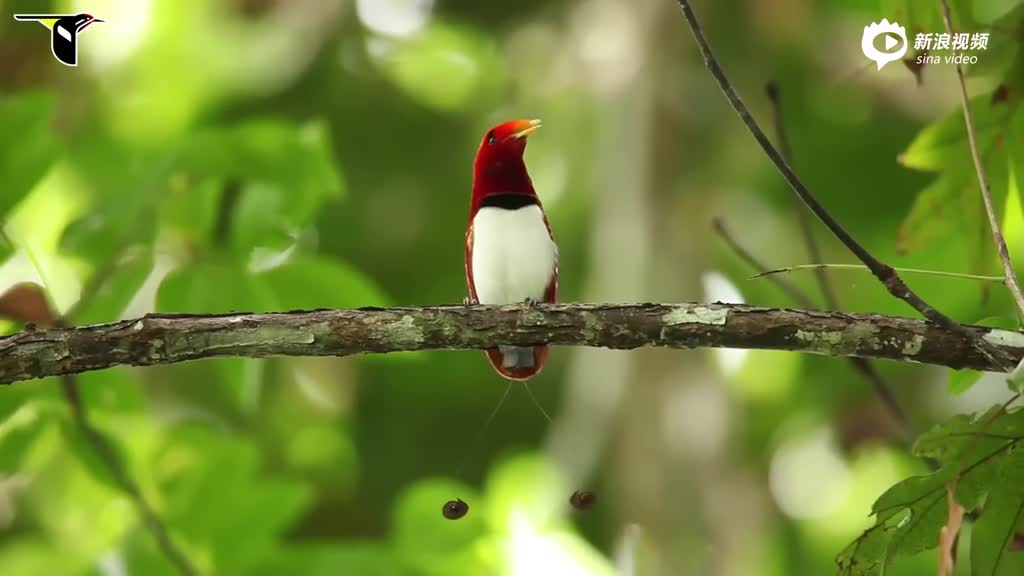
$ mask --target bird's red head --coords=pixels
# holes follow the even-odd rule
[[[527,171],[523,157],[526,145],[526,137],[541,126],[540,120],[511,120],[495,126],[485,134],[477,153],[474,166],[473,196],[471,216],[476,213],[482,199],[491,194],[523,194],[536,195]]]

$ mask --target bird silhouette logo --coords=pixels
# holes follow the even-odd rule
[[[51,49],[54,56],[60,63],[73,67],[78,65],[78,35],[93,23],[104,21],[88,13],[81,13],[72,15],[48,14],[15,14],[14,19],[21,21],[38,21],[51,31]]]

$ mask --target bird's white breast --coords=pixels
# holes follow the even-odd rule
[[[472,274],[478,301],[482,304],[496,304],[519,303],[531,298],[541,301],[550,282],[557,262],[557,249],[545,225],[540,207],[529,205],[514,210],[492,207],[480,208],[473,220]]]

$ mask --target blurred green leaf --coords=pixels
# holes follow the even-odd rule
[[[116,467],[122,470],[126,470],[126,462],[121,450],[117,443],[117,437],[93,424],[94,428],[103,436],[94,434],[92,430],[86,431],[75,421],[69,420],[64,423],[62,431],[68,447],[75,455],[78,460],[94,479],[106,485],[113,491],[121,491],[121,486],[106,458],[112,457]]]
[[[94,274],[99,275],[86,281],[90,283],[96,282],[98,286],[94,294],[84,294],[88,301],[82,302],[80,307],[76,306],[76,317],[71,319],[76,325],[82,325],[112,322],[120,319],[123,312],[142,286],[153,270],[154,262],[151,246],[139,246],[127,252],[124,258],[101,266]]]
[[[483,574],[493,572],[494,567],[486,563],[476,542],[487,534],[487,525],[485,521],[488,511],[486,502],[471,487],[447,480],[424,480],[417,483],[401,495],[395,507],[392,536],[396,552],[403,565],[419,574],[434,575],[461,574]],[[459,498],[470,504],[467,515],[453,522],[442,515],[442,508],[445,502]]]
[[[254,576],[279,576],[285,574],[300,574],[304,576],[336,576],[342,574],[350,574],[362,576],[400,576],[412,573],[403,569],[388,546],[368,543],[320,544],[313,543],[287,547],[254,572]]]
[[[974,6],[973,14],[976,21],[985,24],[991,23],[1007,15],[1021,4],[1020,0],[974,0],[973,4]]]
[[[181,165],[192,177],[211,178],[219,182],[238,181],[243,189],[232,218],[233,243],[244,251],[263,245],[278,245],[280,237],[312,221],[324,199],[339,197],[345,191],[340,169],[336,163],[326,124],[320,120],[299,125],[281,120],[261,119],[221,128],[212,128],[194,134],[184,145]]]
[[[224,574],[240,574],[260,566],[275,555],[277,539],[296,521],[309,505],[310,493],[304,485],[295,481],[262,473],[259,455],[255,447],[241,438],[233,438],[197,426],[177,427],[157,453],[160,462],[155,462],[166,503],[166,520],[187,539],[191,547],[197,548],[210,558],[214,567],[211,573]]]
[[[964,119],[962,110],[958,105],[951,113],[923,129],[905,151],[899,155],[899,162],[909,168],[927,171],[948,173],[952,166],[971,166],[971,155],[968,144]],[[1005,136],[1006,129],[1013,115],[1017,113],[1019,98],[1006,102],[994,101],[992,92],[974,97],[970,103],[979,149],[983,155],[992,147],[998,137]]]
[[[156,308],[158,312],[183,313],[216,313],[273,311],[278,303],[268,285],[250,276],[242,265],[228,258],[218,258],[189,264],[172,272],[163,280],[157,293]]]
[[[60,412],[63,408],[50,401],[37,399],[25,399],[11,411],[0,406],[0,474],[16,471],[27,472],[33,468],[25,462],[33,450],[38,448],[37,443],[45,431],[54,427],[59,423],[62,416]],[[43,452],[51,451],[44,446]]]
[[[908,40],[913,41],[913,35],[917,32],[937,32],[944,29],[940,14],[938,4],[929,0],[880,0],[880,16],[885,17],[890,21],[894,20],[906,28]]]
[[[397,86],[423,106],[445,111],[460,110],[474,100],[486,100],[485,96],[500,87],[503,76],[503,62],[496,47],[489,38],[468,27],[437,22],[433,24],[425,31],[390,48],[383,57],[385,70]]]
[[[965,138],[962,117],[954,120],[959,122],[959,135],[949,118],[924,130],[902,159],[905,164],[912,163],[915,167],[942,170],[935,180],[917,195],[910,211],[898,230],[896,241],[897,251],[904,253],[915,252],[938,238],[954,236],[962,239],[966,255],[966,273],[989,274],[998,271],[998,264],[976,175]],[[1008,162],[1005,139],[1008,132],[1005,125],[991,127],[986,139],[979,139],[993,203],[1000,220],[1005,207],[1008,188]],[[1006,122],[1012,117],[1008,116],[999,121]],[[1002,108],[1010,109],[1005,103]]]
[[[98,267],[110,262],[125,248],[137,244],[152,244],[156,236],[157,227],[155,223],[158,207],[167,190],[174,156],[166,151],[149,149],[100,134],[76,141],[69,151],[68,158],[88,197],[88,206],[83,215],[67,227],[61,241],[61,250],[85,258]]]
[[[383,307],[392,305],[391,300],[364,274],[341,261],[310,255],[300,255],[277,267],[255,276],[269,287],[282,307],[288,309],[348,308],[371,306]]]
[[[184,174],[179,174],[170,187],[160,212],[161,230],[172,235],[175,241],[179,242],[186,251],[195,252],[200,248],[211,246],[220,213],[226,185],[219,180],[211,178],[197,179],[191,178]]]
[[[336,426],[312,422],[298,430],[292,430],[285,447],[285,457],[290,468],[318,479],[322,484],[329,485],[333,497],[351,495],[357,487],[360,467],[359,455],[351,436]]]
[[[947,371],[948,376],[947,391],[953,395],[958,395],[970,389],[984,374],[983,372],[968,369],[956,370],[951,369]]]
[[[52,127],[55,120],[56,96],[47,92],[26,92],[0,97],[0,172],[4,179],[0,191],[0,221],[5,219],[7,212],[23,198],[42,177],[55,161],[60,150],[60,146]]]
[[[965,172],[959,171],[955,174],[944,173],[916,195],[912,207],[898,229],[896,239],[896,250],[901,253],[911,253],[916,251],[939,238],[946,237],[961,229],[961,217],[959,199],[967,194],[968,185]]]

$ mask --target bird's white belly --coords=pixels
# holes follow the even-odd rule
[[[528,205],[515,210],[492,207],[480,208],[473,221],[472,275],[478,301],[482,304],[498,304],[519,303],[531,298],[542,301],[556,265],[557,249],[549,234],[539,207],[535,205]]]

